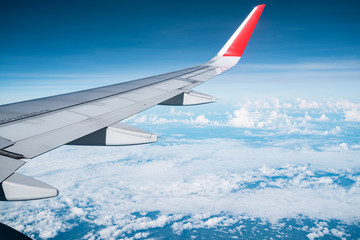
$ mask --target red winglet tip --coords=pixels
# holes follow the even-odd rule
[[[254,10],[248,18],[249,18],[237,36],[234,40],[231,45],[223,55],[224,56],[241,57],[253,32],[254,29],[261,15],[266,4],[262,4],[257,6],[256,6]]]

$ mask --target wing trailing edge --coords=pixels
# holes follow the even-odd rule
[[[160,105],[180,106],[190,106],[204,104],[216,102],[216,98],[212,96],[198,92],[194,91],[189,91],[191,92],[185,92],[178,95],[159,104]]]

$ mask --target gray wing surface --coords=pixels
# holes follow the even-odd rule
[[[148,78],[94,89],[40,99],[0,106],[1,121],[0,130],[0,137],[9,143],[15,143],[3,150],[21,155],[25,158],[33,158],[41,154],[98,130],[104,128],[182,93],[188,91],[193,87],[201,83],[199,80],[191,80],[191,76],[205,74],[212,71],[213,67],[202,66],[162,75]]]
[[[235,65],[242,56],[237,53],[231,53],[235,48],[239,47],[237,41],[248,41],[241,35],[242,29],[247,27],[251,19],[255,17],[256,22],[252,29],[254,29],[259,16],[255,14],[261,10],[258,5],[249,15],[223,48],[213,59],[205,64],[169,73],[132,81],[76,92],[0,106],[0,200],[23,200],[38,199],[57,196],[58,190],[38,180],[14,172],[29,159],[33,158],[65,144],[80,145],[115,145],[120,146],[155,142],[157,137],[142,130],[120,123],[120,121],[125,119],[158,104],[167,105],[192,105],[215,102],[215,98],[208,95],[192,91],[194,87],[227,70]]]

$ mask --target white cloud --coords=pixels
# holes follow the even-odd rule
[[[350,146],[353,150],[354,149],[359,150],[360,148],[360,144],[354,144]]]
[[[251,100],[245,98],[235,106],[239,107],[231,112],[225,111],[221,114],[198,114],[187,112],[175,111],[175,108],[171,108],[170,113],[172,117],[152,114],[143,114],[134,119],[134,123],[167,124],[176,124],[205,127],[207,126],[226,127],[245,128],[252,129],[275,130],[279,133],[284,134],[321,135],[328,135],[339,134],[342,128],[336,125],[335,129],[331,123],[337,122],[343,118],[342,111],[344,111],[345,121],[360,122],[360,113],[357,108],[360,104],[354,103],[347,100],[340,100],[324,102],[319,102],[298,98],[294,101],[288,101],[280,100],[274,96],[269,98]]]
[[[194,124],[201,124],[199,125],[207,124],[211,121],[205,117],[206,116],[202,114],[198,116],[195,118],[195,120],[190,119],[192,120],[191,123]]]
[[[326,151],[348,151],[349,149],[349,147],[347,143],[343,142],[336,145],[332,145],[327,147],[321,148],[324,149]]]
[[[221,124],[217,121],[213,121],[209,120],[204,114],[197,115],[195,119],[193,117],[182,119],[184,118],[171,118],[161,117],[157,115],[153,114],[148,115],[144,114],[134,120],[135,123],[140,123],[161,124],[174,124],[195,125],[205,125],[214,126],[218,126]]]
[[[308,239],[313,240],[318,238],[322,238],[326,235],[332,235],[341,239],[345,240],[346,238],[346,236],[350,236],[351,235],[347,234],[342,230],[341,230],[334,228],[330,228],[328,224],[326,222],[320,221],[321,222],[317,222],[315,227],[310,228],[310,232],[311,233],[307,234]]]
[[[335,126],[337,127],[327,130],[317,130],[305,128],[301,129],[302,128],[293,128],[289,129],[289,132],[296,134],[309,135],[321,135],[319,136],[335,135],[339,134],[342,130],[341,129],[339,126]]]
[[[323,122],[328,121],[329,121],[329,119],[323,112],[322,115],[316,120],[321,121],[325,121]]]
[[[346,234],[342,231],[334,228],[335,229],[332,229],[330,230],[331,234],[342,239],[347,239],[342,237],[344,236],[348,236],[348,234]]]
[[[307,111],[305,114],[304,120],[309,121],[313,120],[311,119],[313,118],[309,116]]]
[[[348,150],[348,145],[345,143],[341,143],[340,145],[339,143],[339,147],[343,150]]]
[[[345,121],[356,122],[360,122],[360,110],[358,109],[353,109],[351,110],[343,112],[345,113]]]
[[[171,107],[170,112],[171,115],[182,116],[191,116],[195,115],[191,112],[186,112],[179,110],[181,111],[176,111],[174,107]]]
[[[80,216],[84,214],[84,211],[80,208],[76,207],[72,207],[74,208],[71,208],[71,212],[75,215],[78,216]]]
[[[259,129],[271,131],[276,131],[276,133],[285,134],[316,135],[322,136],[339,134],[342,130],[340,126],[333,127],[330,123],[341,120],[341,115],[336,115],[338,119],[330,119],[324,112],[331,111],[325,107],[317,109],[314,107],[325,106],[327,105],[324,103],[309,102],[301,99],[297,99],[301,104],[312,107],[303,109],[299,108],[295,109],[291,103],[282,102],[276,98],[272,98],[268,101],[256,100],[255,101],[245,100],[236,104],[239,108],[230,113],[226,111],[222,115],[216,114],[207,116],[203,114],[196,115],[192,113],[191,116],[177,112],[172,108],[170,112],[172,117],[150,114],[142,114],[132,121],[137,124],[147,123],[160,125],[169,124],[175,124],[192,126],[197,127],[207,127],[211,126],[220,127],[228,127],[254,129]],[[346,114],[346,120],[356,120],[352,111]],[[320,115],[320,117],[316,117],[313,115]],[[251,134],[251,132],[247,132],[247,135]]]
[[[253,128],[255,125],[254,117],[249,115],[251,114],[249,112],[246,108],[243,107],[239,109],[234,111],[234,117],[233,115],[229,115],[229,124],[230,126],[246,128]]]
[[[321,107],[322,105],[322,104],[315,101],[309,101],[304,99],[298,98],[295,100],[297,101],[299,105],[298,105],[300,109],[317,109]]]
[[[346,99],[340,99],[333,103],[328,103],[328,106],[332,108],[334,107],[334,108],[343,110],[350,109],[359,109],[360,107],[360,103],[353,103]]]
[[[313,121],[328,121],[328,119],[324,113],[318,118],[312,118],[306,111],[303,117],[297,117],[289,115],[285,113],[278,109],[276,110],[264,110],[260,111],[256,110],[250,111],[244,107],[240,107],[242,108],[235,110],[233,114],[228,114],[229,121],[221,126],[228,126],[242,128],[251,128],[273,130],[277,130],[278,133],[287,134],[319,135],[332,135],[337,134],[341,132],[341,128],[337,125],[335,128],[327,129],[316,129],[316,127],[310,123]]]
[[[148,232],[139,232],[141,233],[136,233],[134,237],[135,239],[139,239],[146,238],[150,235],[149,234]]]
[[[329,232],[328,226],[326,222],[319,222],[316,227],[313,227],[310,229],[311,233],[307,234],[307,237],[311,240],[313,240],[317,238],[321,238],[325,236],[325,235],[329,235],[330,231]]]
[[[207,214],[198,214],[191,217],[191,218],[184,221],[177,222],[173,223],[171,227],[176,234],[180,234],[185,230],[189,230],[203,228],[213,228],[219,226],[228,226],[238,222],[238,219],[226,217],[211,217]]]

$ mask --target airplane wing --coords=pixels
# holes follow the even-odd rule
[[[263,10],[266,5],[260,5],[255,7],[215,57],[205,64],[173,72],[123,83],[55,96],[4,105],[0,106],[0,200],[24,200],[41,199],[58,195],[58,190],[47,184],[33,178],[14,172],[28,160],[65,144],[78,145],[92,145],[101,146],[112,145],[116,146],[148,143],[157,141],[157,136],[139,129],[124,124],[120,121],[151,107],[159,104],[164,105],[193,105],[214,102],[215,98],[192,90],[193,88],[231,68],[239,61]]]

